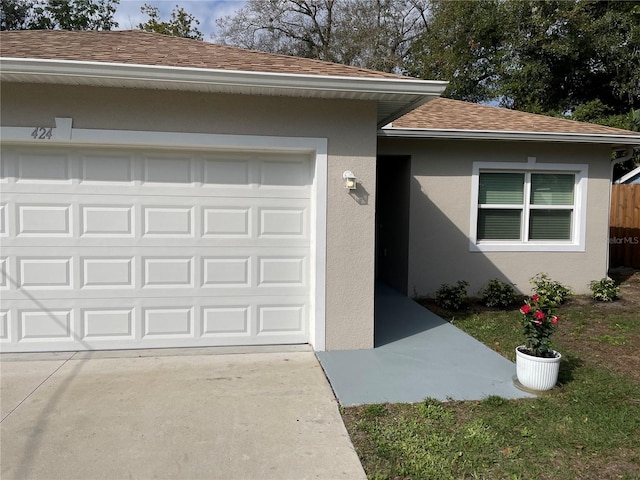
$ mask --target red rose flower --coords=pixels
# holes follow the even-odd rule
[[[559,319],[557,316],[552,316],[551,319],[551,321],[554,325],[558,323]]]
[[[538,295],[533,295],[532,297],[532,301],[534,302],[538,302],[540,298]]]
[[[541,320],[545,318],[545,313],[539,310],[535,312],[535,318],[539,320]]]
[[[522,306],[520,310],[522,312],[520,313],[526,314],[530,313],[531,309],[530,306],[525,304],[525,305]]]

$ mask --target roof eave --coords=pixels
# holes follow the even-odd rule
[[[379,137],[413,138],[490,140],[535,141],[570,143],[594,143],[614,145],[623,145],[640,146],[640,135],[627,136],[629,135],[603,134],[571,133],[512,131],[490,131],[443,129],[411,129],[390,127],[378,130]]]
[[[0,57],[0,81],[106,86],[128,86],[136,88],[154,88],[190,91],[201,90],[246,94],[257,94],[330,98],[374,100],[378,102],[378,125],[384,125],[400,117],[410,106],[422,103],[439,96],[447,86],[447,82],[415,79],[359,77],[246,71],[130,64],[45,59]]]

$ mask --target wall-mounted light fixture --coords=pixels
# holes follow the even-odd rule
[[[357,187],[357,183],[355,175],[349,170],[348,170],[344,172],[343,171],[343,176],[345,188],[349,189],[350,190],[355,190]]]

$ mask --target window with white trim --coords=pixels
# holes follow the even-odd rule
[[[528,164],[500,164],[485,162],[474,163],[471,235],[472,250],[545,250],[549,251],[584,250],[584,227],[586,219],[586,165],[535,164],[535,159],[530,158]]]

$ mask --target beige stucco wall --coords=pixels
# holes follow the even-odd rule
[[[519,290],[526,293],[530,291],[529,278],[539,272],[546,272],[553,279],[569,285],[578,293],[587,293],[589,281],[604,277],[607,269],[610,150],[608,146],[546,143],[448,140],[416,140],[380,139],[379,154],[407,154],[412,156],[408,290],[420,294],[433,294],[442,283],[453,283],[459,280],[467,280],[470,284],[469,293],[473,295],[490,279],[499,278],[514,283]],[[469,236],[471,209],[471,179],[473,162],[526,162],[528,157],[537,157],[537,163],[573,163],[588,164],[589,170],[585,252],[469,252]]]
[[[326,287],[326,346],[328,350],[369,348],[373,346],[374,238],[375,203],[376,107],[375,102],[262,97],[162,91],[18,84],[2,84],[2,126],[54,126],[54,117],[71,117],[74,128],[161,131],[328,138],[327,248]],[[360,181],[359,199],[349,195],[343,187],[342,171],[351,169]]]

